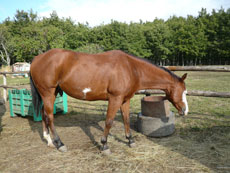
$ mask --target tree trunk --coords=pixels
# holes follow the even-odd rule
[[[182,66],[184,66],[184,56],[182,52]]]
[[[1,44],[1,45],[4,51],[4,54],[1,50],[0,53],[2,55],[0,55],[3,62],[7,64],[7,66],[10,66],[10,58],[5,46],[2,41]]]

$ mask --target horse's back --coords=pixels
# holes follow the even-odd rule
[[[76,53],[73,62],[71,60],[71,64],[65,64],[63,69],[66,69],[62,74],[62,79],[60,84],[61,88],[62,88],[68,92],[68,90],[75,91],[72,96],[78,98],[84,98],[84,92],[89,91],[85,99],[92,100],[107,100],[110,94],[117,95],[132,92],[132,86],[134,82],[132,84],[133,78],[131,73],[132,69],[124,53],[120,51],[109,51],[102,53],[98,54],[94,54]],[[70,69],[72,70],[67,70],[67,65]]]
[[[40,82],[44,83],[39,85],[47,85],[44,87],[54,87],[58,85],[68,94],[74,97],[86,99],[84,95],[86,91],[90,93],[87,94],[88,99],[94,100],[101,99],[108,99],[108,94],[110,93],[117,94],[133,92],[132,88],[135,84],[137,82],[133,72],[133,65],[130,61],[128,55],[121,51],[114,50],[98,54],[93,54],[79,53],[67,50],[57,49],[53,49],[35,57],[35,58],[31,65],[31,69],[32,77],[40,80]]]

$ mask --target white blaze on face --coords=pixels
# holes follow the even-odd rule
[[[186,96],[187,92],[187,90],[185,90],[182,95],[182,101],[184,102],[185,106],[185,110],[184,114],[187,115],[189,110]]]
[[[86,88],[82,91],[84,94],[84,98],[85,100],[86,96],[87,93],[92,91],[91,88]]]

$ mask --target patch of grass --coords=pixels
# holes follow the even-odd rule
[[[20,76],[15,76],[15,77],[11,75],[7,75],[7,85],[12,86],[27,85],[29,84],[29,79],[27,76],[27,78]],[[3,84],[3,78],[1,74],[0,77],[0,84]]]
[[[7,86],[16,86],[22,88],[28,88],[30,81],[29,82],[29,77],[26,78],[21,76],[17,76],[7,75]],[[0,75],[0,85],[3,85],[3,77],[4,76]],[[0,96],[3,91],[3,88],[0,88]]]
[[[228,72],[193,72],[189,71],[188,74],[186,81],[185,79],[186,85],[188,90],[196,90],[207,91],[226,92],[230,92],[230,73]],[[178,76],[182,76],[185,72],[175,72]]]

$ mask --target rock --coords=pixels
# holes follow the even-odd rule
[[[5,103],[4,99],[0,99],[0,105],[6,104]]]
[[[169,116],[154,117],[149,117],[139,114],[137,118],[137,123],[138,131],[147,136],[152,137],[162,137],[170,135],[174,133],[175,129],[175,117],[173,112],[170,112]]]

